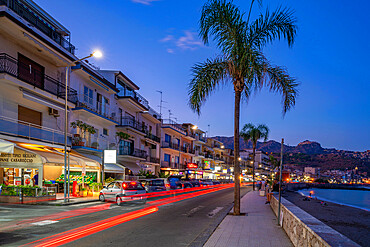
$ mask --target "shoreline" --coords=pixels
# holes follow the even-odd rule
[[[332,203],[345,206],[351,207],[363,210],[370,212],[370,209],[361,207],[359,206],[354,205],[340,202],[332,200],[322,197],[316,196],[312,196],[311,199],[315,200],[316,197],[318,201],[319,200]],[[308,197],[308,196],[299,191],[297,191],[297,193],[304,197]]]
[[[283,197],[297,206],[330,227],[344,235],[353,241],[363,246],[370,246],[370,226],[370,211],[349,206],[318,199],[316,201],[314,198],[309,201],[302,201],[306,197],[297,192],[286,192],[282,194]],[[326,205],[320,203],[325,201]]]

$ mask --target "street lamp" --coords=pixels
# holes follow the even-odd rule
[[[67,137],[68,121],[68,117],[67,113],[68,107],[67,108],[68,96],[68,76],[69,68],[75,64],[76,63],[87,59],[91,57],[95,57],[99,58],[102,57],[102,52],[97,50],[85,57],[81,59],[76,60],[69,64],[66,68],[65,87],[65,122],[64,141],[64,201],[66,204],[66,187],[67,189],[66,180],[67,160]]]

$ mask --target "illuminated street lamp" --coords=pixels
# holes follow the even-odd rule
[[[96,50],[88,56],[85,57],[81,59],[76,60],[69,64],[66,68],[65,87],[65,121],[64,140],[64,202],[66,202],[66,187],[67,189],[66,181],[67,175],[66,177],[67,163],[67,137],[68,121],[68,117],[67,113],[68,107],[67,108],[68,88],[68,74],[70,67],[74,65],[75,63],[83,61],[91,57],[101,58],[102,56],[102,52],[98,50]],[[68,182],[68,186],[69,188],[69,184]]]

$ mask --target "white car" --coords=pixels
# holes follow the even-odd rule
[[[117,205],[122,205],[123,202],[139,202],[146,203],[147,198],[145,189],[140,182],[134,181],[114,181],[103,187],[104,188],[100,191],[99,200],[102,201],[112,201],[117,203]]]

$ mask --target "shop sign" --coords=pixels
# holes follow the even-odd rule
[[[228,169],[223,169],[223,173],[228,173]]]
[[[5,163],[40,163],[40,159],[38,158],[36,154],[24,152],[23,150],[15,149],[14,153],[0,153],[0,163],[4,162]]]
[[[188,169],[197,169],[198,168],[197,164],[193,163],[188,163],[187,166]]]
[[[215,171],[220,171],[221,170],[221,166],[215,166]]]
[[[198,174],[202,175],[204,173],[201,171],[188,171],[189,174]]]
[[[116,164],[116,158],[117,154],[116,150],[104,150],[104,163],[107,164]]]
[[[210,169],[211,168],[210,161],[204,161],[204,165],[205,163],[204,168],[205,169]]]

